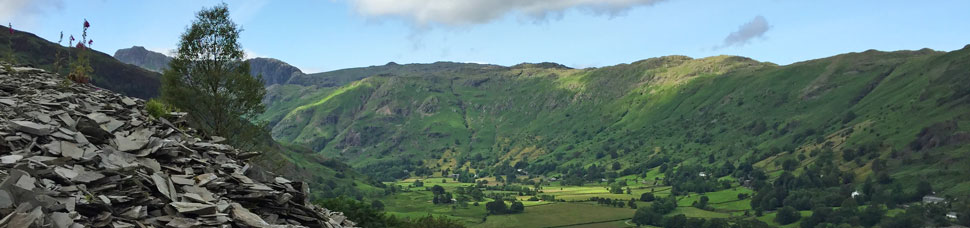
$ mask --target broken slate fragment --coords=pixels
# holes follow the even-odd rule
[[[72,180],[76,182],[83,183],[87,183],[98,180],[105,177],[104,175],[99,172],[91,171],[87,171],[86,169],[79,165],[74,165],[73,170],[73,171],[78,173],[78,175],[73,179]]]
[[[267,227],[271,225],[269,224],[257,215],[253,213],[244,207],[237,203],[232,203],[231,206],[232,207],[231,214],[234,219],[239,223],[251,227]]]
[[[126,106],[132,106],[136,105],[135,100],[130,98],[124,97],[126,98],[122,98],[121,102]]]
[[[12,214],[8,215],[8,217],[2,220],[9,221],[5,224],[7,228],[8,227],[30,227],[38,220],[43,216],[42,208],[38,206],[33,208],[30,212],[16,212]]]
[[[173,202],[168,205],[173,207],[180,213],[184,214],[203,215],[208,215],[217,213],[216,206],[211,204],[196,203],[186,202]]]
[[[24,158],[24,156],[20,155],[8,155],[0,157],[0,163],[5,164],[11,164],[15,163],[20,160]]]
[[[55,167],[55,173],[64,178],[69,179],[73,179],[78,176],[78,172],[77,172],[72,169],[65,168],[58,166],[59,167]]]
[[[63,141],[59,144],[61,144],[60,149],[61,155],[65,157],[69,157],[75,159],[80,159],[82,158],[84,154],[84,150],[80,149],[76,144],[69,142]]]
[[[118,150],[126,152],[138,150],[142,148],[148,144],[148,140],[143,138],[137,138],[130,136],[126,137],[115,137],[115,141],[118,146]]]
[[[0,209],[4,209],[12,207],[14,201],[12,195],[11,197],[10,193],[5,190],[0,190]]]
[[[11,125],[17,130],[23,132],[29,133],[34,135],[43,136],[49,135],[53,130],[51,126],[43,124],[36,123],[28,121],[11,121]]]
[[[71,227],[74,223],[74,222],[69,213],[57,212],[53,212],[50,217],[53,223],[53,227],[56,228],[66,228]]]
[[[28,175],[24,175],[19,178],[19,179],[15,184],[16,186],[29,191],[29,190],[33,190],[35,187],[36,179]]]
[[[99,124],[103,124],[115,119],[109,117],[105,114],[100,112],[95,112],[87,115],[85,116]]]
[[[109,132],[113,132],[119,128],[124,125],[124,122],[112,119],[108,122],[102,125],[101,124],[102,128]]]
[[[154,173],[151,177],[158,191],[162,194],[168,198],[173,201],[177,200],[177,192],[174,186],[170,180],[166,177],[158,173]]]
[[[71,118],[69,114],[65,113],[63,113],[56,116],[68,127],[73,128],[76,126],[77,122],[73,119]]]
[[[0,99],[0,104],[3,104],[9,106],[16,106],[17,102],[11,99]]]
[[[190,228],[197,227],[201,225],[201,222],[197,221],[198,220],[192,219],[179,217],[173,219],[165,225],[165,227],[182,228]]]
[[[218,176],[212,173],[203,173],[205,174],[201,174],[195,177],[195,181],[196,180],[198,185],[205,185],[210,182],[218,178]]]

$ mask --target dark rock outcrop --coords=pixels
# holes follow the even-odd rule
[[[302,75],[304,74],[300,69],[280,60],[271,58],[254,58],[249,60],[251,74],[254,76],[261,75],[265,86],[268,86],[276,84],[286,84],[291,77]]]
[[[253,76],[262,75],[265,87],[276,84],[286,84],[291,77],[305,75],[302,71],[296,67],[277,59],[269,58],[255,58],[246,60],[250,65],[250,71]],[[140,46],[133,46],[132,48],[120,49],[115,52],[114,57],[121,62],[130,64],[152,71],[162,73],[167,67],[172,58],[161,53],[148,50]]]
[[[133,46],[132,48],[120,49],[115,52],[113,57],[124,63],[135,65],[151,71],[162,73],[168,66],[168,65],[172,58],[161,53],[150,51],[140,46]]]

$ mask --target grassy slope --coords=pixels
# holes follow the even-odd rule
[[[770,170],[779,169],[773,161],[804,156],[802,166],[813,162],[812,149],[832,149],[839,158],[843,150],[855,150],[866,145],[876,149],[857,161],[837,161],[863,178],[871,172],[869,162],[877,158],[887,160],[894,176],[907,184],[926,177],[945,194],[970,194],[970,183],[959,177],[970,173],[967,167],[955,165],[966,161],[965,142],[945,139],[967,129],[967,76],[970,48],[947,53],[926,50],[889,52],[867,51],[780,66],[739,57],[724,56],[696,59],[678,56],[663,57],[609,67],[581,70],[527,66],[509,68],[486,65],[398,65],[390,67],[410,69],[399,73],[385,69],[377,76],[341,74],[340,78],[366,78],[338,88],[304,92],[290,102],[273,102],[264,118],[278,120],[273,132],[278,140],[305,145],[327,155],[337,157],[359,167],[418,159],[426,166],[439,169],[461,167],[486,168],[504,161],[527,161],[531,164],[609,164],[611,156],[596,158],[595,154],[616,152],[625,167],[661,154],[689,162],[707,163],[707,155],[714,155],[716,163],[749,159]],[[925,127],[949,121],[952,128],[932,137],[943,145],[915,150],[909,146]],[[764,131],[751,130],[757,123],[764,123]],[[845,119],[850,111],[857,117]],[[471,159],[480,154],[483,160]],[[401,170],[413,167],[392,167]]]

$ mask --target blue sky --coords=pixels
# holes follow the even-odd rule
[[[945,1],[826,1],[764,0],[756,1],[642,0],[378,0],[254,1],[226,1],[235,21],[242,26],[241,42],[250,57],[271,57],[283,60],[309,73],[381,64],[393,61],[399,63],[425,63],[439,61],[471,62],[510,65],[525,62],[557,62],[573,67],[596,67],[627,63],[647,58],[670,55],[685,55],[697,58],[722,54],[747,56],[758,60],[784,64],[870,49],[895,50],[929,48],[946,51],[958,49],[970,43],[970,1],[959,0]],[[163,52],[174,49],[180,35],[202,7],[215,5],[222,1],[169,0],[165,1],[132,1],[0,0],[0,22],[10,22],[16,28],[56,41],[59,32],[78,35],[84,18],[92,23],[90,33],[95,49],[111,54],[118,49],[136,45]]]

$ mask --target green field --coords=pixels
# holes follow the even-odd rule
[[[626,207],[620,208],[602,205],[587,201],[592,197],[619,199],[625,202],[631,198],[638,199],[641,193],[650,192],[652,187],[655,197],[665,197],[670,194],[670,186],[654,186],[634,181],[633,177],[616,178],[620,181],[626,181],[634,194],[613,194],[608,192],[608,185],[604,183],[588,183],[583,186],[562,186],[560,182],[545,183],[542,188],[542,194],[555,196],[558,201],[526,201],[530,196],[516,196],[526,207],[525,212],[520,214],[500,215],[488,215],[484,205],[489,199],[479,202],[479,206],[474,206],[472,201],[467,203],[467,209],[453,204],[432,205],[432,192],[425,190],[435,185],[441,186],[448,192],[454,192],[457,187],[473,186],[475,184],[455,182],[448,178],[434,177],[420,179],[424,183],[424,187],[413,187],[413,182],[419,178],[411,178],[394,182],[385,182],[385,184],[400,186],[403,191],[380,198],[386,205],[385,211],[394,216],[415,218],[430,215],[443,215],[461,221],[470,227],[627,227],[633,224],[628,222],[635,210]],[[678,207],[667,216],[682,214],[694,218],[722,218],[743,217],[746,211],[750,212],[750,198],[739,200],[737,196],[741,193],[754,194],[749,188],[735,186],[724,190],[702,194],[692,193],[687,196],[678,196]],[[710,211],[690,206],[703,196],[708,196]],[[774,217],[774,212],[766,212],[762,217],[748,217],[760,220],[772,225],[779,225],[772,221]],[[649,207],[651,202],[635,201],[638,207]],[[508,191],[496,191],[490,190],[483,193],[515,193]],[[810,211],[802,211],[804,217],[810,216]],[[558,202],[559,198],[567,202]]]

